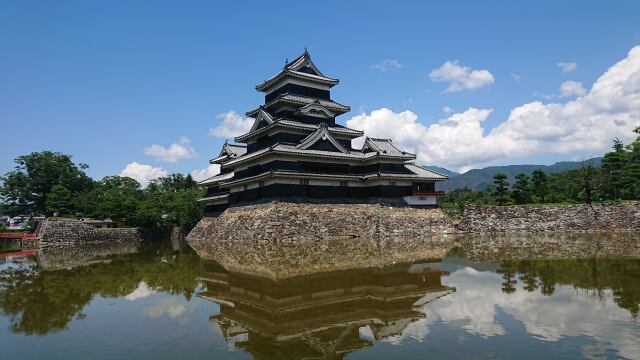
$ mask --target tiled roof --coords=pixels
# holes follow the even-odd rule
[[[280,118],[274,122],[274,123],[251,132],[238,136],[233,140],[240,142],[246,142],[247,140],[264,133],[272,129],[280,127],[283,128],[289,128],[303,130],[312,132],[318,129],[319,125],[317,124],[311,124],[305,123],[295,120]],[[358,130],[352,129],[337,124],[332,126],[328,126],[327,128],[329,132],[335,135],[344,135],[355,138],[363,135],[363,132]]]
[[[257,111],[254,122],[250,130],[250,132],[257,131],[258,127],[263,120],[267,122],[269,125],[273,124],[275,120],[274,121],[273,116],[266,111],[263,106],[260,106],[257,110]]]
[[[388,155],[395,156],[399,156],[403,155],[410,154],[395,147],[390,139],[366,138],[362,151],[370,150]]]
[[[227,145],[233,153],[234,155],[239,156],[243,155],[247,153],[247,149],[246,146],[237,145],[233,144],[227,144]]]
[[[306,49],[302,54],[292,61],[287,63],[284,68],[288,70],[298,70],[306,66],[311,68],[318,76],[324,76],[315,65],[311,59],[310,55]]]
[[[220,195],[212,196],[208,197],[204,197],[197,200],[200,202],[210,202],[218,200],[223,200],[228,198],[228,194],[222,194]]]
[[[287,76],[312,81],[331,86],[335,85],[340,81],[337,79],[328,77],[323,75],[311,59],[309,54],[305,49],[305,52],[292,61],[285,64],[283,70],[256,87],[257,90],[264,91],[281,79]],[[304,69],[310,70],[312,72],[300,71]]]
[[[420,166],[413,164],[406,164],[405,167],[417,175],[423,177],[427,177],[435,179],[447,180],[448,176],[438,173]]]
[[[350,111],[350,107],[336,102],[332,100],[319,99],[305,96],[301,95],[286,93],[282,95],[283,100],[287,101],[296,102],[307,105],[308,104],[315,103],[317,100],[320,104],[320,105],[329,109],[333,109],[346,111]]]
[[[246,154],[247,150],[246,146],[241,145],[229,144],[225,142],[218,156],[208,161],[211,164],[215,164],[222,163],[231,159],[239,157]]]
[[[231,173],[223,174],[218,174],[213,176],[198,183],[200,185],[210,185],[220,181],[227,180],[233,178],[234,174],[234,172],[229,172]]]
[[[347,134],[351,134],[359,136],[363,135],[363,131],[353,129],[336,124],[337,125],[331,126],[327,126],[327,128],[330,132],[334,133]],[[315,130],[321,125],[315,124],[311,124],[303,123],[299,121],[287,119],[281,119],[277,121],[284,125],[299,126]]]
[[[300,149],[307,149],[312,146],[319,141],[329,141],[339,152],[344,153],[348,153],[348,150],[343,147],[331,134],[328,130],[325,123],[322,123],[320,127],[316,131],[312,133],[300,142],[296,147]]]
[[[313,103],[318,100],[323,107],[325,107],[338,115],[343,114],[350,111],[350,107],[336,102],[332,100],[318,99],[317,98],[288,93],[280,94],[280,95],[263,106],[265,108],[269,108],[273,106],[278,103],[289,103],[297,105],[305,105]],[[250,111],[246,112],[246,116],[251,117],[255,117],[259,111],[259,107]]]
[[[332,87],[339,83],[338,79],[323,76],[302,72],[285,69],[261,84],[256,86],[256,90],[261,91],[266,91],[280,80],[286,77],[297,78],[295,79],[305,80],[318,83]]]
[[[350,150],[346,153],[329,151],[304,149],[300,149],[293,145],[282,144],[278,143],[278,144],[271,146],[232,160],[222,165],[227,166],[232,165],[262,156],[268,153],[284,154],[313,157],[355,160],[367,160],[377,158],[395,159],[410,160],[415,159],[415,155],[406,153],[398,155],[373,152],[364,153],[360,151],[356,151]]]

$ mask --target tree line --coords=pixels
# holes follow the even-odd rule
[[[15,159],[15,169],[0,177],[0,213],[6,213],[10,215],[37,214],[104,219],[109,218],[121,226],[131,226],[164,229],[176,226],[193,227],[203,214],[203,206],[196,200],[204,194],[190,175],[174,174],[151,181],[144,190],[137,181],[128,177],[108,176],[96,181],[89,177],[85,172],[89,165],[74,163],[70,155],[49,151],[43,151],[21,156]]]
[[[581,168],[553,174],[547,174],[539,169],[535,170],[529,175],[521,173],[516,176],[514,182],[510,183],[506,174],[500,173],[495,175],[493,184],[480,191],[475,191],[468,189],[457,189],[449,192],[439,199],[439,205],[454,215],[460,215],[465,204],[501,205],[524,204],[569,203],[586,203],[610,201],[635,200],[640,199],[640,126],[633,131],[638,137],[629,144],[624,144],[617,138],[613,140],[612,151],[605,154],[600,167],[596,167],[592,164],[587,164]]]

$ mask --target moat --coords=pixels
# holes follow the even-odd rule
[[[615,235],[589,234],[528,236],[527,241],[511,236],[470,241],[477,235],[432,239],[426,250],[424,240],[398,242],[343,240],[343,246],[332,245],[316,258],[298,247],[295,254],[286,250],[228,253],[205,260],[183,244],[159,242],[128,246],[100,245],[42,251],[36,256],[9,259],[0,264],[0,347],[7,358],[24,359],[205,359],[289,359],[426,358],[588,358],[635,359],[640,355],[640,236],[632,233]],[[332,248],[349,253],[330,262]]]

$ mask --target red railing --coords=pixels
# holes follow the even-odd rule
[[[33,239],[37,238],[37,234],[27,233],[0,233],[0,238],[7,239]]]
[[[414,195],[425,195],[440,196],[444,195],[444,192],[442,191],[423,191],[415,190],[411,193]]]
[[[6,253],[0,253],[0,259],[3,258],[11,258],[29,256],[36,256],[38,251],[34,250],[24,250],[22,251]]]

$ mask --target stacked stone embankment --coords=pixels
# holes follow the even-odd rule
[[[608,205],[596,204],[591,206],[583,204],[577,205],[516,206],[493,206],[467,205],[464,210],[463,217],[458,227],[458,231],[474,233],[483,233],[548,232],[601,231],[640,231],[640,203],[635,203],[607,204]]]
[[[425,259],[440,259],[452,245],[452,240],[438,236],[443,233],[455,231],[451,221],[440,209],[421,209],[395,208],[369,204],[320,204],[273,202],[264,204],[250,205],[228,209],[219,217],[204,217],[187,236],[187,242],[202,258],[219,262],[228,269],[244,272],[249,264],[253,273],[279,278],[303,274],[312,271],[325,271],[352,267],[356,264],[364,267],[385,265],[389,263]]]
[[[299,239],[345,238],[362,237],[374,238],[381,237],[408,237],[425,236],[454,231],[451,220],[439,209],[420,209],[389,207],[372,204],[322,204],[272,202],[231,208],[217,217],[204,217],[190,233],[187,239],[190,243],[201,241],[233,239],[239,241],[246,240]]]
[[[61,247],[90,242],[127,243],[135,243],[141,241],[141,237],[138,228],[98,228],[85,224],[78,220],[70,219],[46,219],[40,230],[38,248]]]

